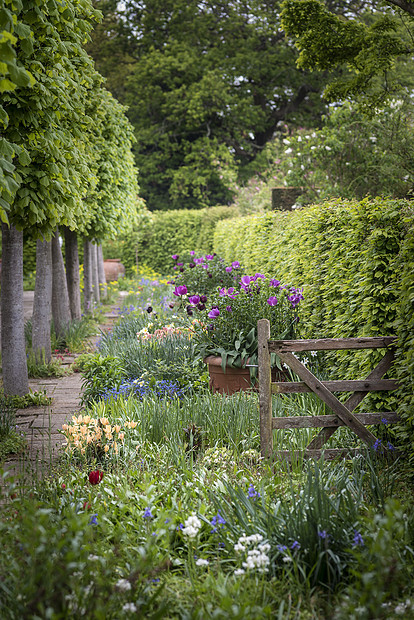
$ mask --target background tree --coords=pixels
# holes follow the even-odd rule
[[[135,128],[137,142],[135,148],[136,161],[141,173],[142,193],[150,209],[196,207],[229,202],[233,196],[236,179],[250,172],[249,166],[274,134],[280,122],[288,119],[299,124],[306,118],[317,122],[324,107],[318,94],[323,84],[322,75],[296,68],[297,52],[281,31],[279,18],[280,4],[277,0],[219,1],[207,2],[196,0],[152,0],[145,2],[126,0],[118,11],[112,2],[96,3],[105,13],[104,26],[94,32],[91,52],[97,60],[100,69],[108,79],[108,86],[118,92],[129,106],[128,115]],[[116,90],[116,71],[128,76],[121,92]],[[111,52],[116,60],[115,67],[108,56]]]
[[[300,52],[297,64],[302,69],[329,71],[340,68],[340,73],[325,88],[324,95],[326,99],[332,101],[357,99],[364,111],[374,115],[378,107],[402,91],[407,92],[407,88],[412,87],[411,68],[414,37],[414,5],[411,1],[401,0],[388,0],[384,2],[374,2],[366,7],[361,15],[337,15],[331,9],[330,3],[325,3],[319,0],[284,0],[281,16],[281,24],[287,36],[293,38],[296,46]]]

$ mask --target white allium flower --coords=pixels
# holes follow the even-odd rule
[[[284,556],[283,558],[283,562],[288,563],[293,561],[291,557],[289,556]]]
[[[234,545],[234,551],[237,553],[241,552],[240,553],[245,551],[246,547],[239,542]]]
[[[122,609],[124,612],[128,612],[135,613],[137,610],[137,608],[134,603],[127,603],[123,605]]]
[[[117,588],[122,591],[127,591],[131,590],[131,584],[127,579],[123,579],[123,577],[121,580],[120,578],[116,584],[116,586]]]
[[[209,563],[208,560],[200,558],[196,561],[196,565],[199,566],[208,566]]]

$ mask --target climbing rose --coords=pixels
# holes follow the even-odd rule
[[[90,484],[95,485],[99,484],[101,481],[103,477],[103,472],[99,470],[94,470],[96,471],[91,471],[89,474],[89,480]]]

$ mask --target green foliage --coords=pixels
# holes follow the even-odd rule
[[[321,88],[321,77],[315,72],[308,74],[295,66],[297,53],[280,32],[280,3],[273,0],[224,3],[220,1],[201,3],[196,0],[170,0],[143,5],[133,0],[118,5],[102,0],[98,5],[105,14],[105,23],[96,30],[90,49],[99,69],[108,80],[108,87],[129,106],[128,116],[136,130],[135,156],[141,175],[142,192],[150,210],[193,208],[229,203],[234,192],[238,173],[253,161],[278,127],[278,122],[288,117],[300,125],[304,118],[315,118],[324,104],[316,94]]]
[[[46,395],[46,390],[42,390],[38,391],[31,391],[23,396],[11,395],[13,396],[7,396],[8,400],[15,409],[21,409],[28,408],[34,406],[46,406],[51,404],[52,399]],[[0,392],[0,397],[4,398],[3,392]]]
[[[408,2],[403,8],[409,15],[403,19],[389,10],[385,10],[362,14],[358,19],[343,15],[336,14],[320,0],[284,0],[281,16],[281,25],[288,36],[294,37],[294,43],[300,52],[298,60],[298,67],[325,71],[340,67],[342,71],[339,77],[333,80],[325,89],[324,96],[331,101],[357,98],[366,109],[374,113],[376,107],[388,99],[397,91],[408,86],[400,84],[400,73],[395,70],[397,60],[402,56],[411,62],[411,38],[414,12]],[[385,2],[389,9],[389,5],[401,7],[401,3]]]
[[[40,356],[33,351],[29,351],[27,358],[27,368],[29,377],[34,378],[57,377],[62,377],[70,372],[68,369],[64,368],[59,360],[53,359],[49,362],[46,361],[44,349],[42,351]]]
[[[190,211],[184,210],[169,211],[152,214],[150,218],[142,228],[134,229],[132,233],[119,235],[118,241],[113,244],[107,243],[104,248],[105,255],[120,257],[129,275],[137,261],[163,274],[172,267],[171,256],[194,250],[199,253],[212,251],[214,231],[217,221],[237,216],[237,211],[230,207],[213,207],[213,208]]]
[[[215,238],[215,250],[228,261],[235,259],[242,261],[246,269],[277,273],[282,281],[288,278],[304,286],[304,299],[301,311],[301,337],[347,337],[397,334],[397,355],[402,392],[398,400],[391,395],[388,404],[392,407],[398,406],[408,424],[403,428],[411,433],[413,415],[412,411],[411,386],[413,378],[412,353],[412,338],[410,333],[412,288],[409,274],[412,262],[411,223],[413,219],[412,207],[409,202],[378,198],[359,202],[337,200],[287,213],[272,213],[219,223]],[[384,353],[374,352],[353,352],[330,355],[331,373],[334,378],[363,378]],[[370,408],[384,411],[384,396],[369,399]],[[404,445],[410,444],[406,433]]]
[[[414,183],[412,172],[414,165],[414,135],[412,123],[412,107],[410,102],[399,100],[379,113],[372,119],[368,119],[350,106],[345,104],[328,116],[322,129],[313,131],[300,131],[283,140],[286,148],[277,168],[285,177],[285,183],[304,188],[304,193],[299,200],[303,203],[334,197],[361,199],[367,195],[389,195],[393,197],[406,197],[413,187]]]
[[[0,437],[0,464],[10,455],[15,455],[23,453],[27,446],[27,439],[15,430],[10,430],[8,434]]]
[[[82,380],[83,391],[82,396],[82,403],[87,405],[94,401],[98,400],[108,390],[113,388],[118,389],[125,375],[120,359],[113,356],[103,356],[99,353],[85,356],[80,364],[78,362],[78,367],[83,375]]]

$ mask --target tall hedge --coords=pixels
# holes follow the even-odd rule
[[[171,254],[179,254],[185,251],[194,250],[201,253],[212,252],[215,227],[218,221],[230,218],[234,218],[237,214],[237,210],[232,207],[220,206],[191,211],[182,210],[161,211],[148,215],[148,219],[142,221],[139,228],[125,235],[120,236],[116,241],[104,244],[104,253],[106,258],[120,258],[126,269],[127,274],[131,273],[132,268],[136,265],[136,260],[157,271],[164,273],[172,265]]]
[[[228,261],[239,260],[252,273],[260,271],[269,273],[286,283],[304,287],[302,337],[348,337],[396,334],[398,338],[397,361],[396,367],[402,387],[402,398],[390,397],[386,399],[390,405],[398,406],[407,424],[404,428],[414,427],[414,399],[412,392],[414,373],[413,301],[414,297],[413,269],[414,265],[414,208],[411,201],[367,198],[361,201],[334,200],[291,212],[274,212],[221,222],[217,225],[214,241],[214,250]],[[330,354],[333,370],[338,378],[362,378],[383,354],[379,350]],[[384,405],[384,396],[369,399],[369,407],[381,410]]]

